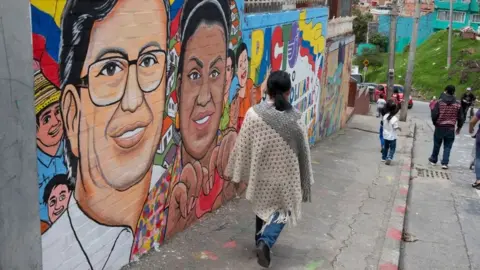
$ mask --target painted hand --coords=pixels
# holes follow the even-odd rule
[[[228,180],[226,174],[227,167],[230,155],[233,150],[236,141],[237,135],[238,134],[234,131],[230,131],[224,136],[220,144],[218,154],[216,165],[221,178]]]
[[[193,164],[187,164],[183,169],[178,182],[173,187],[169,202],[169,211],[167,225],[167,237],[178,231],[182,231],[188,221],[188,217],[192,214],[195,207],[197,198],[198,198],[199,176],[201,181],[205,172],[206,175],[206,168],[204,171],[198,161]]]

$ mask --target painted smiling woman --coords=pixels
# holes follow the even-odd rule
[[[182,41],[178,70],[178,85],[177,92],[179,99],[179,108],[175,126],[181,131],[182,143],[178,149],[175,161],[173,165],[169,197],[167,201],[168,205],[167,237],[181,230],[206,213],[221,205],[221,195],[224,184],[223,176],[227,163],[229,154],[234,144],[236,137],[235,130],[223,132],[223,139],[219,139],[219,126],[223,110],[226,87],[227,49],[229,41],[229,31],[231,26],[228,0],[186,0],[181,17],[180,33]]]

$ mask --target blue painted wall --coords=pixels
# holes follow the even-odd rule
[[[240,66],[249,66],[248,78],[242,78],[247,81],[237,85],[263,86],[270,71],[284,70],[291,74],[293,87],[290,100],[297,109],[303,113],[305,123],[308,128],[310,143],[315,143],[318,128],[319,101],[322,93],[321,84],[321,77],[324,65],[327,32],[328,8],[311,8],[311,9],[284,11],[279,17],[279,13],[262,13],[246,15],[243,23],[243,41],[248,49],[248,61],[247,65],[236,63]],[[237,77],[243,77],[241,72],[237,71]]]
[[[410,44],[413,26],[413,21],[414,21],[412,17],[398,17],[397,27],[396,44],[396,52],[403,52],[405,48]],[[435,13],[431,13],[421,17],[420,21],[419,26],[417,45],[420,45],[432,35],[434,31],[433,27],[435,19]],[[390,34],[390,16],[386,15],[379,16],[379,32],[387,36],[391,35]]]

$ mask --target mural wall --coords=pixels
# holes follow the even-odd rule
[[[318,132],[318,98],[322,93],[320,85],[324,58],[327,9],[317,9],[287,12],[280,16],[272,14],[243,15],[243,1],[217,0],[31,0],[37,139],[37,154],[40,220],[44,269],[118,269],[148,250],[160,247],[164,241],[243,191],[246,187],[224,180],[224,172],[229,155],[248,108],[265,98],[266,80],[271,71],[281,69],[290,71],[294,85],[290,101],[303,112],[312,144]]]
[[[283,12],[280,17],[277,13],[247,15],[245,19],[244,41],[250,50],[245,58],[249,63],[249,75],[245,82],[240,84],[260,87],[263,94],[265,81],[270,71],[285,70],[291,74],[293,88],[291,92],[290,101],[303,115],[305,123],[308,128],[308,134],[311,145],[315,142],[318,131],[318,101],[322,92],[321,81],[324,65],[324,58],[328,13],[327,8],[314,8],[305,10]],[[242,73],[238,74],[242,79]]]
[[[344,37],[338,37],[328,42],[327,47],[327,59],[325,67],[325,73],[322,80],[325,89],[320,97],[319,129],[319,136],[324,137],[329,136],[341,128],[346,124],[346,111],[348,102],[349,84],[352,59],[355,47],[354,36],[348,36]]]

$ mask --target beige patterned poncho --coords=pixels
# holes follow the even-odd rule
[[[269,224],[275,212],[279,212],[279,218],[275,221],[279,223],[290,223],[295,225],[301,214],[301,202],[311,202],[311,185],[313,181],[310,153],[305,125],[302,124],[301,113],[293,109],[282,112],[275,109],[272,103],[264,102],[249,109],[245,118],[227,167],[227,174],[233,182],[248,181],[246,197],[252,204],[254,213],[260,218]]]

